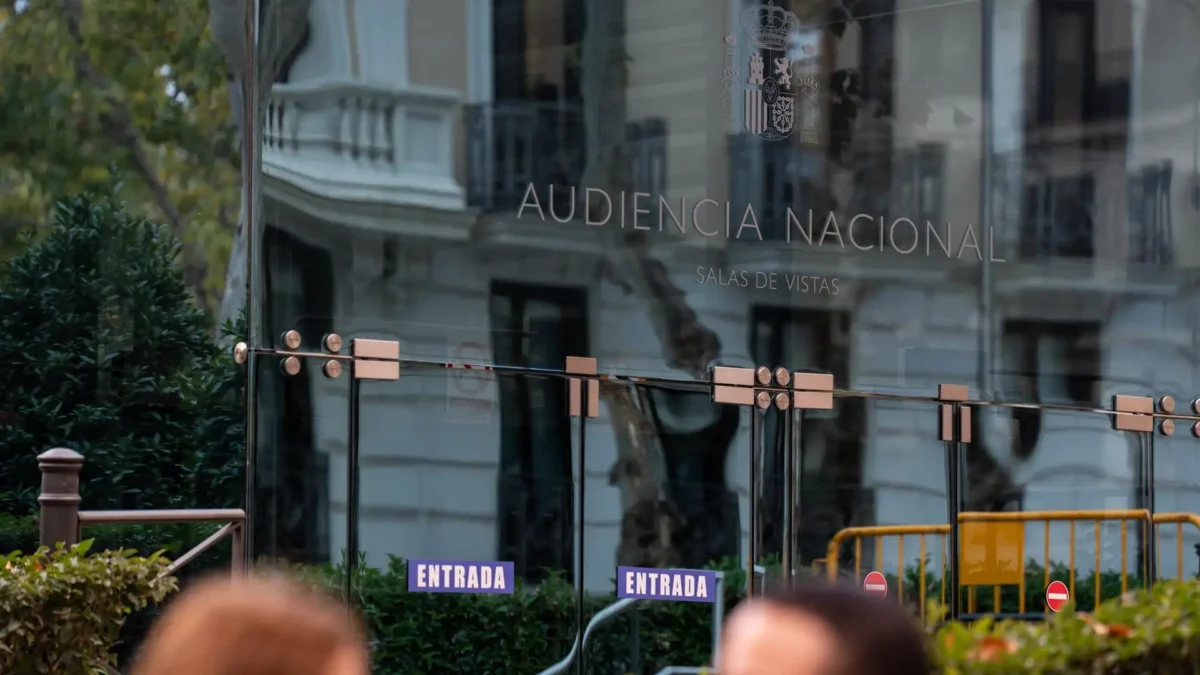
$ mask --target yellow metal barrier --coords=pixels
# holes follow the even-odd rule
[[[1151,524],[1150,511],[1143,509],[1118,510],[1035,511],[994,513],[968,512],[959,514],[960,566],[960,585],[969,587],[967,612],[977,612],[976,588],[982,585],[993,586],[993,611],[1000,612],[1002,585],[1019,586],[1019,612],[1025,613],[1025,568],[1026,522],[1044,522],[1043,552],[1044,584],[1050,584],[1050,523],[1069,522],[1068,588],[1074,598],[1076,575],[1076,525],[1080,522],[1093,522],[1095,533],[1095,570],[1102,568],[1101,523],[1120,522],[1121,551],[1126,551],[1128,546],[1128,524],[1135,520],[1145,533]],[[940,537],[939,566],[942,580],[946,578],[947,560],[946,539],[951,527],[947,524],[855,527],[843,529],[830,540],[823,563],[830,581],[838,578],[841,547],[851,539],[854,543],[855,580],[862,579],[862,541],[867,538],[875,539],[875,570],[883,571],[883,538],[897,537],[897,598],[903,602],[905,565],[904,537],[919,537],[918,578],[926,579],[928,554],[927,537]],[[1178,578],[1183,579],[1183,525],[1189,523],[1200,529],[1200,516],[1188,513],[1160,513],[1153,516],[1154,544],[1157,553],[1159,525],[1176,525],[1176,561]],[[1121,555],[1121,593],[1128,591],[1128,556]],[[918,592],[919,607],[923,614],[926,602],[926,584],[921,582]],[[1101,599],[1101,575],[1096,573],[1094,593],[1098,603]],[[946,604],[946,586],[941,585],[941,604]]]
[[[1159,545],[1159,539],[1160,525],[1169,524],[1175,524],[1175,536],[1176,548],[1175,552],[1176,560],[1177,579],[1182,581],[1184,577],[1184,565],[1183,528],[1184,524],[1190,524],[1200,530],[1200,515],[1192,513],[1156,513],[1153,518],[1155,533],[1155,559],[1162,560]]]

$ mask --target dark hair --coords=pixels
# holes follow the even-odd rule
[[[843,675],[930,675],[933,669],[926,636],[909,612],[895,601],[872,596],[855,587],[805,582],[792,588],[769,589],[762,598],[766,601],[814,617],[826,624],[836,635],[846,659]]]

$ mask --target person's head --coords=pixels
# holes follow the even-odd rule
[[[924,635],[911,616],[895,602],[871,596],[858,589],[814,584],[787,590],[772,591],[759,598],[743,602],[731,615],[726,625],[716,668],[721,675],[930,675],[932,665]]]
[[[347,608],[328,597],[279,577],[234,580],[228,578],[207,580],[187,590],[168,607],[137,656],[131,675],[369,675],[368,655],[360,625]]]

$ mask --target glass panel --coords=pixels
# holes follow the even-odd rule
[[[742,590],[744,575],[739,569],[748,533],[748,409],[711,403],[709,388],[703,385],[632,384],[623,380],[603,381],[601,417],[587,421],[586,575],[589,594],[586,615],[590,618],[615,600],[612,583],[618,566],[720,570],[721,601],[709,603],[651,599],[601,628],[585,654],[586,671],[655,673],[669,666],[697,667],[709,663],[714,617],[723,615],[726,595],[731,599]],[[669,596],[685,598],[688,590],[671,589]],[[717,588],[707,588],[716,601]]]
[[[1023,541],[1025,604],[1021,607],[1019,586],[1005,583],[1000,590],[1002,612],[1044,613],[1045,587],[1051,579],[1066,582],[1078,610],[1091,611],[1099,588],[1101,599],[1110,599],[1144,584],[1151,554],[1147,521],[1151,505],[1147,458],[1153,438],[1151,434],[1113,430],[1113,416],[1106,414],[1016,406],[974,407],[972,442],[966,445],[965,481],[963,490],[964,512],[1005,512],[1004,517],[1026,518],[1025,524],[997,525],[995,532],[1012,529],[1012,548]],[[983,582],[964,599],[966,611],[995,612],[995,587]],[[962,536],[967,548],[1000,540],[982,528],[978,537],[964,529]],[[1163,573],[1174,573],[1174,560],[1158,568]]]
[[[268,355],[257,358],[257,390],[253,480],[252,534],[255,556],[316,565],[342,565],[347,550],[344,466],[347,443],[348,390],[346,376],[332,381],[321,372],[326,360],[318,357],[303,358]]]
[[[1171,420],[1170,435],[1162,433],[1148,435],[1147,442],[1152,443],[1154,455],[1154,497],[1158,530],[1156,554],[1160,578],[1189,579],[1200,577],[1200,517],[1200,486],[1195,478],[1196,453],[1199,433],[1194,433],[1193,428],[1200,420],[1193,416]]]
[[[952,547],[948,538],[947,453],[957,446],[939,440],[939,403],[925,400],[876,398],[848,395],[835,398],[833,411],[803,411],[798,444],[799,489],[795,539],[798,576],[830,574],[831,568],[854,583],[863,583],[870,572],[881,572],[887,581],[887,595],[920,609],[927,601],[947,601],[943,582],[949,579]]]
[[[490,670],[486,650],[463,649],[461,644],[446,639],[448,634],[526,645],[521,662],[508,664],[516,672],[541,672],[567,655],[577,634],[577,473],[573,467],[578,439],[568,414],[566,381],[562,376],[523,372],[469,371],[405,362],[399,381],[357,381],[359,484],[356,501],[358,550],[365,568],[358,573],[361,594],[378,608],[376,664],[400,672],[427,672],[430,662],[440,671],[479,672]],[[406,560],[453,562],[507,562],[504,587],[522,597],[529,611],[497,622],[496,603],[512,599],[486,594],[489,574],[454,576],[447,582],[443,570],[412,569],[417,581],[409,577]],[[614,522],[610,519],[585,541],[584,577],[589,588],[610,590],[612,565],[587,559],[591,544],[604,541]],[[331,466],[333,504],[347,503],[347,462],[340,452]],[[389,598],[387,589],[408,590],[415,583],[466,588],[467,594],[412,592]],[[337,512],[330,530],[344,533],[345,519]],[[603,468],[588,479],[603,486]],[[497,589],[500,579],[492,574],[491,585]]]
[[[542,318],[523,328],[534,333],[592,318],[598,329],[584,330],[604,372],[697,377],[714,358],[741,360],[756,349],[748,330],[760,305],[838,314],[837,352],[869,367],[854,377],[854,389],[927,396],[931,380],[970,382],[985,399],[1095,407],[1102,389],[1190,398],[1200,391],[1191,344],[1200,324],[1189,280],[1197,258],[1189,233],[1197,225],[1195,88],[1185,86],[1200,59],[1191,10],[1174,0],[1137,3],[1048,0],[991,3],[876,0],[821,3],[734,0],[691,13],[641,11],[632,4],[570,0],[458,0],[448,3],[405,3],[404,12],[363,0],[353,12],[300,14],[272,4],[259,31],[264,98],[258,104],[261,172],[254,299],[262,308],[261,344],[272,344],[280,328],[318,320],[413,337],[450,327],[485,331],[484,322],[527,310]],[[497,283],[553,289],[555,309],[483,309],[483,297],[506,295]],[[409,347],[415,357],[443,359],[445,344],[422,340]],[[501,365],[517,362],[497,345],[471,357]],[[323,263],[301,262],[288,237],[304,242]],[[787,29],[778,35],[760,29],[768,18]],[[674,65],[700,53],[700,65]]]

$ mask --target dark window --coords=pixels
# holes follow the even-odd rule
[[[317,448],[314,430],[314,390],[309,377],[284,377],[267,375],[260,378],[255,485],[255,504],[258,511],[255,549],[268,556],[313,563],[328,562],[330,554],[328,456]],[[267,225],[263,238],[265,292],[262,312],[268,335],[277,336],[293,328],[305,336],[319,336],[333,332],[332,316],[334,283],[332,261],[328,250],[308,244],[275,227]],[[277,364],[266,360],[271,368]]]
[[[499,502],[500,524],[499,559],[515,561],[517,575],[529,581],[541,581],[549,570],[564,571],[570,579],[573,574],[573,534],[572,443],[566,386],[563,378],[525,374],[499,376],[501,435]],[[498,365],[561,371],[568,356],[587,355],[586,292],[582,290],[495,283],[491,290],[490,317],[493,351]]]
[[[495,100],[579,101],[580,92],[579,48],[583,32],[583,0],[551,0],[547,2],[535,2],[531,0],[493,0],[493,85]]]
[[[1093,116],[1092,105],[1095,98],[1097,69],[1096,46],[1096,10],[1093,0],[1041,0],[1039,7],[1038,55],[1039,71],[1038,122],[1048,125],[1085,121]]]
[[[1017,401],[1094,407],[1099,405],[1099,376],[1102,354],[1100,344],[1100,325],[1092,322],[1062,322],[1010,321],[1005,324],[1003,343],[1003,364],[1004,386],[1007,397]]]

